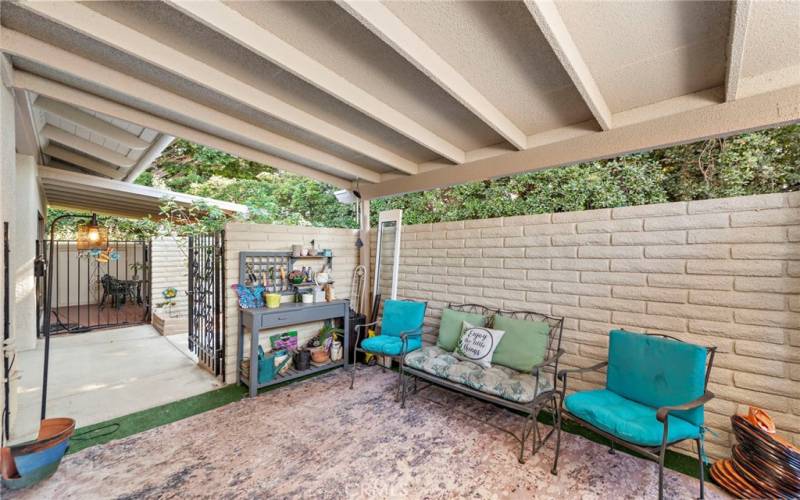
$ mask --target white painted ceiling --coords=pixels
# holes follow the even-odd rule
[[[279,166],[340,185],[351,183],[397,185],[396,191],[457,182],[468,165],[501,157],[504,166],[496,172],[523,171],[534,154],[520,154],[553,145],[582,139],[604,145],[628,126],[653,131],[655,121],[675,114],[728,105],[732,102],[800,86],[800,1],[739,2],[716,1],[558,1],[552,10],[547,2],[419,1],[354,2],[218,1],[205,4],[223,15],[198,16],[198,7],[169,2],[2,3],[0,24],[13,34],[32,38],[3,43],[17,70],[74,88],[223,141],[228,151],[253,159],[264,153],[280,160]],[[57,64],[58,54],[71,54],[127,77],[117,85],[97,83],[91,74]],[[40,127],[47,123],[134,159],[141,154],[44,113],[35,118]],[[191,101],[191,106],[171,106],[128,90],[141,81]],[[105,116],[101,117],[153,143],[163,131]],[[309,60],[276,61],[283,44]],[[28,39],[45,43],[52,58],[29,48]],[[277,41],[248,47],[247,36],[256,43],[273,35]],[[214,112],[233,119],[223,125]],[[416,175],[431,181],[408,181]],[[496,175],[488,166],[484,178]],[[386,186],[381,195],[396,190]],[[473,172],[462,179],[480,177]],[[583,157],[593,157],[589,147]]]

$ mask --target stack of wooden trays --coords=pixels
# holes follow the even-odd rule
[[[733,447],[732,458],[718,461],[711,467],[711,475],[718,484],[734,495],[744,498],[800,498],[800,451],[782,438],[755,425],[748,418],[735,414],[731,419],[732,427],[738,443]]]

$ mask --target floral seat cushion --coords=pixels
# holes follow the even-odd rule
[[[459,360],[451,353],[437,346],[427,346],[408,354],[405,358],[405,365],[453,382],[461,384],[478,391],[518,403],[527,403],[533,401],[536,395],[551,389],[549,377],[540,375],[538,392],[536,386],[536,378],[529,373],[524,373],[502,366],[494,365],[489,368],[484,368],[472,362]]]

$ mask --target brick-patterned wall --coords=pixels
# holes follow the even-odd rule
[[[152,267],[151,284],[153,307],[165,300],[162,293],[167,287],[175,287],[178,291],[178,295],[175,300],[176,304],[173,308],[172,315],[186,322],[185,326],[182,328],[183,332],[188,331],[188,298],[186,294],[188,287],[188,244],[185,238],[169,237],[152,239],[152,254],[151,263]]]
[[[302,244],[310,247],[312,238],[320,248],[331,248],[334,256],[332,276],[335,282],[336,294],[338,298],[349,298],[351,279],[354,267],[358,264],[358,253],[355,246],[356,234],[352,229],[340,229],[243,223],[227,223],[225,231],[226,300],[225,362],[226,383],[236,383],[236,359],[239,323],[237,298],[235,293],[230,287],[239,281],[239,251],[291,251],[292,244]],[[262,331],[260,338],[262,345],[268,346],[269,334],[291,330],[297,330],[302,343],[320,330],[321,321],[302,325],[281,328],[273,331],[267,330]],[[306,264],[321,268],[321,259],[318,264]]]
[[[709,388],[718,396],[707,405],[706,423],[715,433],[706,433],[708,454],[719,457],[728,455],[732,439],[728,417],[751,403],[763,407],[775,418],[779,431],[800,446],[800,192],[586,211],[404,226],[399,296],[429,301],[429,323],[435,325],[446,302],[477,303],[508,309],[534,310],[565,317],[563,364],[580,368],[607,358],[607,332],[612,328],[664,333],[699,344],[719,347]],[[573,389],[595,388],[604,383],[604,374],[587,374],[571,383]]]

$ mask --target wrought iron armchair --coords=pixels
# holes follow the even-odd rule
[[[110,297],[112,307],[119,309],[125,301],[128,294],[128,287],[121,281],[112,277],[108,274],[104,274],[100,279],[103,290],[103,294],[98,307],[102,310],[105,306],[106,299]]]
[[[700,498],[704,498],[703,432],[703,406],[715,396],[707,388],[716,349],[687,343],[668,335],[631,333],[621,330],[610,331],[609,360],[589,367],[563,370],[557,374],[561,382],[560,401],[562,417],[574,421],[612,441],[609,453],[614,453],[614,444],[618,443],[658,463],[659,475],[659,499],[663,498],[664,462],[667,448],[689,439],[696,441],[699,464]],[[607,384],[604,390],[582,391],[566,396],[568,375],[600,370],[608,366]],[[560,448],[560,426],[558,426],[555,459],[551,473],[556,474]],[[629,408],[637,413],[628,419],[625,414]]]
[[[354,358],[358,352],[388,357],[399,362],[399,372],[396,399],[399,399],[403,378],[405,354],[421,347],[425,313],[427,306],[426,302],[398,300],[386,300],[383,305],[383,316],[381,320],[381,330],[379,335],[361,340],[362,334],[364,330],[378,325],[378,321],[355,326],[356,333]],[[350,390],[354,388],[356,370],[356,362],[352,365]]]
[[[535,454],[549,439],[560,425],[560,407],[557,400],[559,394],[556,386],[559,360],[564,353],[561,347],[563,327],[563,319],[529,311],[507,311],[489,308],[475,304],[449,304],[448,308],[463,312],[482,314],[491,320],[486,326],[491,327],[493,318],[498,314],[514,319],[546,322],[549,326],[547,344],[544,360],[534,365],[529,374],[534,378],[536,391],[532,400],[523,403],[496,396],[438,376],[420,369],[405,365],[404,374],[413,378],[413,393],[417,392],[417,379],[422,379],[432,385],[436,385],[517,411],[524,415],[522,431],[519,436],[510,430],[502,429],[520,442],[519,462],[525,463],[525,449],[528,438],[532,436],[531,453]],[[537,419],[539,412],[549,407],[555,425],[542,437]],[[403,380],[402,395],[403,407],[405,402],[407,381]],[[543,376],[549,379],[547,384],[541,384]]]

